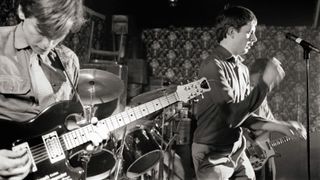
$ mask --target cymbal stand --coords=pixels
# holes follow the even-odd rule
[[[119,150],[116,154],[117,156],[116,166],[114,180],[118,180],[119,174],[121,170],[123,159],[123,151],[125,142],[125,138],[127,129],[127,126],[125,126],[123,132],[122,139]]]
[[[88,105],[84,105],[84,113],[86,121],[85,123],[90,124],[91,124],[91,121],[94,116],[95,112],[93,101],[93,97],[95,96],[95,83],[94,81],[90,81],[89,83],[92,87],[91,86],[89,93],[90,91],[90,104]]]

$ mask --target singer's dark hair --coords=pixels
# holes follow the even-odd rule
[[[232,6],[220,12],[216,18],[216,20],[215,24],[217,41],[219,42],[223,39],[225,38],[229,28],[232,27],[239,31],[241,27],[247,24],[252,21],[257,21],[257,19],[253,12],[247,8],[240,6]]]

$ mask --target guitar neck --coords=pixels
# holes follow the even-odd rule
[[[281,137],[281,138],[270,141],[270,145],[273,147],[277,146],[290,141],[297,139],[297,137],[295,136],[290,137],[288,136],[283,136],[285,137]]]
[[[64,143],[66,150],[69,150],[81,145],[90,141],[89,136],[90,133],[94,132],[94,125],[98,128],[102,128],[106,133],[111,132],[134,121],[139,119],[150,114],[168,106],[178,101],[178,97],[177,93],[173,93],[156,99],[141,105],[137,106],[126,111],[120,113],[101,120],[95,125],[90,124],[83,127],[62,135],[61,137]]]

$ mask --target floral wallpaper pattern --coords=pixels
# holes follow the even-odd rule
[[[303,26],[290,27],[268,26],[259,25],[256,33],[258,40],[249,53],[243,57],[247,60],[243,62],[249,66],[256,58],[265,57],[270,58],[275,57],[281,61],[286,74],[284,80],[267,96],[276,118],[280,120],[292,120],[301,122],[306,125],[306,63],[303,58],[303,50],[301,46],[285,38],[285,33],[290,32],[305,39],[315,45],[320,44],[320,30],[309,27]],[[152,76],[169,82],[178,84],[197,79],[197,72],[201,61],[207,58],[211,52],[211,48],[216,44],[214,28],[210,27],[170,27],[161,29],[157,28],[153,29],[145,29],[142,34],[142,38],[146,48],[146,59],[152,71]],[[309,100],[310,130],[312,131],[320,129],[320,72],[320,55],[311,52],[309,77],[310,81],[309,88]]]

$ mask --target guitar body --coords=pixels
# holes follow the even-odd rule
[[[267,132],[258,136],[257,138],[253,139],[247,134],[246,136],[245,134],[247,141],[247,146],[246,153],[255,171],[259,170],[263,167],[270,157],[272,157],[276,155],[276,153],[273,148],[270,144],[269,133]]]
[[[45,146],[39,146],[39,144],[44,144],[45,141],[54,141],[55,137],[52,135],[47,135],[53,133],[59,135],[67,132],[65,125],[65,120],[74,114],[81,114],[82,110],[81,105],[70,101],[62,101],[47,108],[35,118],[22,123],[4,120],[0,120],[0,125],[1,149],[10,149],[13,147],[19,147],[23,144],[27,144],[27,149],[30,148],[30,157],[35,161],[33,169],[26,179],[34,180],[37,179],[54,179],[52,178],[61,179],[63,178],[68,179],[79,179],[82,172],[82,168],[72,168],[67,161],[69,155],[68,152],[64,152],[65,158],[59,160],[53,163],[48,159],[49,153],[54,153],[46,150]]]

